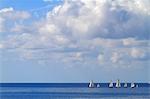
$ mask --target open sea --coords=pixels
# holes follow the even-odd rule
[[[150,99],[150,84],[146,83],[135,83],[139,85],[138,86],[137,88],[129,88],[131,87],[125,88],[108,88],[108,83],[100,83],[99,82],[100,86],[99,88],[88,88],[88,83],[0,83],[0,99]],[[128,85],[129,86],[130,86],[129,82]],[[121,84],[122,86],[124,85],[122,84]]]

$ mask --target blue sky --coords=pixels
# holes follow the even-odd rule
[[[61,3],[63,2],[60,0],[51,0],[51,2],[46,1],[48,2],[44,2],[44,0],[20,0],[22,1],[18,0],[0,0],[1,3],[0,6],[1,9],[8,7],[12,7],[17,10],[27,10],[38,9],[42,7],[44,7],[48,5],[50,5],[54,6]]]
[[[107,82],[111,80],[116,81],[116,79],[120,79],[121,81],[138,82],[150,82],[149,65],[150,51],[149,53],[150,23],[150,0],[134,0],[130,1],[124,0],[67,0],[61,0],[0,0],[0,71],[1,69],[0,78],[0,82],[87,82],[92,79],[96,82]]]

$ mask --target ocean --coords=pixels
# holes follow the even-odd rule
[[[138,87],[134,88],[129,88],[131,87],[126,88],[120,87],[122,88],[108,88],[108,83],[99,83],[100,87],[98,88],[88,88],[88,83],[1,83],[0,86],[0,99],[150,99],[150,84],[146,83],[135,83],[138,84]],[[129,86],[130,86],[129,82],[128,85]],[[122,86],[124,85],[122,84],[121,84]]]

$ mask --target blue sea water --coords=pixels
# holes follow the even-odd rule
[[[138,84],[138,88],[133,88],[127,87],[129,88],[108,88],[108,83],[100,83],[100,88],[88,88],[88,83],[1,83],[0,86],[0,99],[150,99],[150,84],[144,83],[135,83]],[[130,86],[129,82],[128,85],[129,86]]]

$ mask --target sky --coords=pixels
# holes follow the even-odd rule
[[[94,82],[108,82],[111,80],[115,81],[119,79],[123,82],[150,82],[150,46],[150,0],[0,0],[0,82],[36,82],[40,83],[63,82],[89,82],[90,80],[94,80]]]

